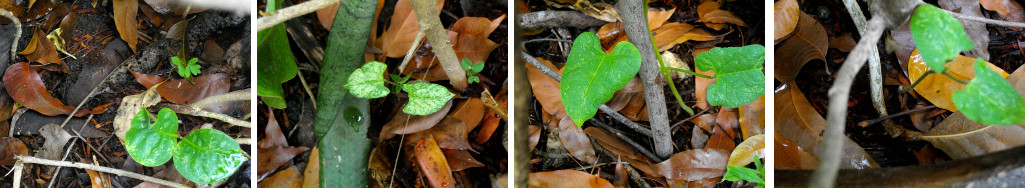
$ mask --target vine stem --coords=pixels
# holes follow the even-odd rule
[[[964,136],[972,134],[979,132],[984,131],[994,126],[985,126],[985,127],[978,129],[972,131],[954,134],[946,135],[939,135],[923,136],[919,137],[924,140],[925,139],[947,138],[951,137],[955,137]]]
[[[20,187],[21,174],[25,164],[36,164],[53,166],[77,168],[90,170],[112,174],[119,176],[127,177],[144,181],[172,187],[176,187],[187,188],[188,186],[178,183],[156,178],[119,169],[83,163],[76,162],[58,161],[39,158],[28,156],[15,156],[16,161],[14,180],[14,187],[16,188]]]
[[[332,5],[337,4],[343,0],[312,0],[302,3],[276,10],[272,15],[263,17],[257,20],[257,31],[261,31],[269,28],[293,18],[308,14],[314,11],[322,9]]]
[[[942,71],[944,72],[940,73],[955,81],[962,84],[968,84],[968,81],[965,81],[957,78],[952,75],[948,72],[946,71]]]
[[[1025,23],[1018,22],[1014,22],[998,20],[991,19],[979,17],[966,15],[960,13],[954,12],[947,10],[944,9],[945,12],[952,15],[957,18],[989,24],[994,25],[996,25],[1008,27],[1012,27],[1025,28]]]
[[[0,16],[2,16],[10,20],[11,20],[12,25],[13,23],[15,27],[15,32],[13,36],[12,35],[13,41],[11,47],[10,57],[12,63],[16,60],[16,56],[17,46],[21,33],[21,25],[20,20],[16,17],[10,12],[6,10],[2,9],[0,9]]]
[[[930,70],[922,74],[914,83],[912,83],[909,87],[899,90],[900,93],[905,93],[909,92],[915,88],[925,77],[936,72]]]
[[[683,69],[672,67],[663,67],[662,66],[661,71],[668,71],[670,70],[677,71],[692,75],[699,77],[710,79],[714,79],[714,77],[712,76],[707,75],[691,71]]]

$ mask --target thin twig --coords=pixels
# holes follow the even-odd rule
[[[283,22],[299,16],[305,15],[314,11],[318,10],[337,4],[343,0],[311,0],[306,2],[294,5],[284,8],[277,10],[270,16],[262,17],[257,20],[257,31],[261,31],[274,26]]]
[[[24,164],[35,164],[68,167],[90,170],[112,174],[119,176],[127,177],[144,181],[172,187],[179,187],[186,188],[187,186],[178,183],[160,179],[140,174],[119,169],[83,163],[75,162],[58,161],[39,158],[28,156],[14,156],[17,161],[15,176],[15,188],[20,187],[21,172],[20,172]]]
[[[228,115],[214,112],[207,111],[201,108],[190,105],[166,104],[158,104],[158,107],[163,108],[171,108],[174,112],[182,114],[211,118],[215,119],[237,126],[248,128],[253,128],[249,121],[241,120]]]
[[[1012,27],[1025,28],[1025,23],[1018,22],[1014,22],[998,20],[991,19],[979,17],[966,15],[960,13],[954,12],[947,10],[943,10],[947,13],[952,15],[957,18],[989,24],[994,25],[1009,27]]]
[[[955,137],[963,136],[972,134],[983,131],[995,126],[985,126],[985,127],[978,129],[972,131],[954,134],[948,135],[934,135],[924,136],[918,137],[923,140],[928,139],[944,138]]]
[[[482,94],[481,98],[484,105],[493,111],[503,119],[503,120],[508,121],[508,119],[505,108],[499,104],[498,103],[491,94],[489,90],[485,87],[485,91],[482,92]]]
[[[651,136],[650,129],[641,126],[625,117],[617,111],[612,109],[606,105],[604,104],[599,106],[599,110],[609,115],[614,119],[620,122],[630,128],[646,136]],[[520,54],[523,58],[522,59],[526,61],[543,73],[552,78],[557,82],[561,82],[561,76],[555,72],[550,68],[546,66],[537,60],[532,56],[521,51]]]
[[[16,57],[17,45],[20,38],[21,32],[21,25],[20,20],[16,17],[10,12],[6,10],[2,9],[0,9],[0,16],[2,16],[10,20],[11,20],[12,25],[13,23],[15,27],[15,32],[13,36],[12,35],[13,41],[11,47],[10,58],[12,64],[16,59]]]
[[[310,89],[309,86],[304,78],[304,76],[302,73],[302,71],[297,71],[298,75],[299,78],[304,89],[310,98],[313,103],[314,110],[316,110],[317,106],[316,105],[316,99],[314,95]]]
[[[883,81],[881,73],[880,57],[877,46],[872,45],[870,51],[871,53],[868,60],[869,66],[869,73],[870,93],[873,104],[880,117],[887,116],[888,114],[885,107],[885,102],[883,99],[883,94],[882,89]],[[867,21],[858,3],[853,0],[844,0],[843,2],[856,26],[859,33],[863,35],[867,30]]]
[[[652,161],[663,161],[663,159],[654,153],[653,153],[646,148],[631,139],[620,131],[600,122],[591,120],[591,124],[592,123],[599,126],[598,127],[604,130],[617,137],[625,143],[631,146],[636,149]]]
[[[458,58],[453,49],[453,45],[450,41],[446,31],[440,20],[436,1],[432,0],[410,0],[409,2],[412,6],[418,21],[420,30],[423,31],[433,48],[432,49],[441,65],[451,84],[456,90],[461,91],[465,90],[468,86],[466,74],[462,69]]]
[[[914,109],[894,114],[889,115],[882,117],[870,120],[863,121],[858,123],[858,125],[862,127],[866,127],[873,124],[881,122],[885,120],[913,113],[932,109],[936,107],[937,106],[926,106],[928,107],[918,108]]]
[[[413,42],[409,48],[401,64],[399,65],[398,70],[400,73],[404,71],[406,66],[407,66],[417,48],[419,47],[422,42],[422,37],[423,39],[424,34],[422,31],[418,30]]]

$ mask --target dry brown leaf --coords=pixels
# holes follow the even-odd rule
[[[68,72],[66,64],[65,66],[60,58],[59,53],[56,48],[52,41],[46,39],[47,34],[43,31],[39,30],[34,30],[32,37],[28,44],[27,48],[17,54],[25,55],[28,60],[32,62],[37,62],[43,65],[53,64],[57,64],[63,66],[61,71],[66,73]]]
[[[560,83],[543,73],[531,64],[526,63],[528,79],[531,85],[532,91],[535,97],[540,103],[544,112],[551,115],[554,114],[565,114],[565,109],[561,100],[560,87]],[[549,68],[553,70],[558,74],[561,74],[561,70],[557,68],[549,61],[539,58],[535,58]]]
[[[447,116],[462,120],[466,127],[466,131],[471,131],[480,124],[482,119],[484,115],[487,110],[483,103],[479,97],[471,97],[455,106]]]
[[[737,17],[731,12],[723,10],[714,10],[704,14],[702,14],[697,22],[710,23],[718,23],[723,24],[727,23],[734,24],[740,26],[746,27],[747,25],[741,19]]]
[[[1014,1],[1010,0],[979,0],[983,8],[993,11],[997,12],[1008,20],[1014,22],[1025,22],[1025,12],[1020,4]]]
[[[786,39],[795,29],[798,23],[800,17],[799,13],[801,12],[799,8],[799,4],[794,0],[781,0],[774,3],[774,40],[777,44],[782,40]]]
[[[153,177],[174,182],[180,183],[184,185],[191,186],[193,183],[179,174],[179,172],[174,168],[166,168],[153,176]],[[150,182],[145,182],[134,187],[135,188],[169,188],[166,186]]]
[[[414,155],[422,173],[426,176],[430,183],[434,187],[447,187],[454,186],[455,181],[452,175],[452,172],[444,154],[439,147],[432,136],[428,135],[422,139],[418,140],[415,148],[414,149]]]
[[[751,103],[742,106],[738,108],[740,116],[739,122],[742,135],[744,139],[746,139],[754,135],[763,134],[765,131],[765,95],[756,100]]]
[[[664,25],[658,28],[653,31],[654,34],[652,38],[653,41],[660,51],[664,51],[668,50],[674,46],[681,43],[685,42],[690,39],[683,37],[686,35],[692,33],[689,31],[695,30],[693,25],[688,24],[684,23],[679,23],[673,22]],[[689,37],[705,38],[711,35],[703,31],[697,31],[690,36]],[[700,34],[708,34],[704,37]]]
[[[816,153],[818,145],[821,143],[822,139],[821,135],[825,128],[825,119],[818,113],[800,90],[792,83],[785,83],[775,90],[774,105],[774,123],[775,131],[782,137],[793,141],[800,147],[811,153]],[[841,168],[851,168],[855,169],[874,168],[878,167],[874,160],[856,143],[845,136],[841,164]]]
[[[754,161],[754,156],[761,158],[765,157],[764,152],[764,134],[759,134],[746,139],[737,146],[735,150],[732,151],[727,162],[727,166],[745,166]]]
[[[958,111],[952,102],[951,97],[954,92],[964,89],[965,85],[953,80],[946,76],[941,74],[930,74],[921,80],[921,82],[913,88],[919,95],[926,99],[937,107],[953,111]],[[952,62],[947,63],[948,72],[954,77],[963,80],[970,80],[975,77],[974,66],[976,59],[968,57],[959,54]],[[916,81],[926,72],[931,70],[922,59],[916,48],[911,54],[908,64],[908,78],[912,83]],[[1001,76],[1006,78],[1008,75],[1004,70],[986,61],[989,68]]]
[[[808,62],[815,59],[824,60],[827,52],[829,43],[827,33],[824,27],[813,18],[807,14],[802,12],[796,28],[792,36],[783,41],[782,43],[777,45],[776,49],[779,53],[775,54],[775,66],[774,77],[778,80],[784,82],[788,82],[795,79],[803,66]]]
[[[670,19],[675,12],[675,8],[671,8],[673,9],[667,10],[649,9],[647,12],[647,23],[649,30],[653,30],[662,26],[669,19]]]
[[[479,167],[485,167],[485,165],[473,158],[468,149],[466,150],[442,149],[447,161],[449,164],[452,171],[461,171],[468,168]]]
[[[257,163],[257,177],[265,177],[286,163],[299,154],[310,149],[309,148],[303,147],[293,147],[289,145],[273,113],[273,110],[269,110],[270,112],[267,117],[269,117],[266,125],[264,129],[265,137],[258,142],[258,151],[259,155]],[[285,170],[279,173],[295,173],[297,177],[299,173],[297,169],[295,172],[287,172],[290,170]]]
[[[587,15],[597,19],[609,22],[616,22],[621,20],[620,16],[615,7],[609,4],[598,2],[600,3],[591,3],[592,7],[582,6],[581,8],[577,9],[586,15]]]
[[[398,112],[393,116],[389,122],[385,124],[381,131],[380,136],[381,139],[389,139],[398,134],[409,134],[423,131],[431,128],[438,124],[448,113],[451,108],[452,102],[450,101],[438,111],[429,115],[424,116],[410,115],[403,112]]]
[[[943,151],[953,159],[962,159],[974,156],[978,156],[1019,146],[1025,145],[1025,137],[1020,136],[1025,134],[1025,124],[1008,126],[994,126],[983,131],[963,136],[925,139],[931,143],[937,148]],[[925,134],[931,136],[963,133],[983,128],[987,126],[968,120],[961,112],[955,112],[930,130]],[[1015,89],[1019,94],[1025,93],[1025,66],[1021,66],[1010,75],[1006,79]]]
[[[853,38],[850,33],[842,33],[842,34],[835,36],[830,36],[829,41],[829,48],[837,49],[838,50],[842,52],[850,52],[856,46],[857,42]]]
[[[340,4],[334,4],[318,10],[315,13],[321,26],[328,30],[330,30]]]
[[[598,159],[594,149],[589,138],[580,127],[575,124],[569,117],[562,115],[562,118],[558,125],[559,131],[559,139],[573,157],[585,163],[590,164],[596,163]]]
[[[138,11],[138,0],[113,0],[113,11],[116,28],[121,38],[127,43],[134,53],[138,43],[138,29],[136,26],[138,22],[136,18]]]
[[[211,74],[195,77],[193,84],[184,79],[178,80],[167,80],[165,83],[165,78],[158,76],[144,74],[129,70],[138,82],[147,88],[152,87],[157,84],[163,82],[157,89],[161,96],[168,101],[178,104],[190,104],[208,97],[228,93],[231,86],[230,79],[223,73]]]
[[[774,152],[773,150],[775,169],[783,169],[806,170],[814,169],[817,166],[818,160],[814,155],[801,148],[796,144],[780,135],[774,131]]]
[[[530,137],[528,138],[529,142],[528,148],[529,150],[533,150],[535,148],[539,141],[540,135],[542,131],[541,128],[535,125],[529,125],[528,128],[530,133]]]
[[[695,77],[695,90],[696,106],[702,109],[708,110],[710,106],[706,99],[708,87],[716,80],[711,79],[699,77]],[[704,48],[700,49],[695,49],[692,56],[697,57],[699,53],[701,53],[710,50],[709,48]],[[715,75],[713,71],[709,70],[706,71],[696,70],[697,73],[706,75],[711,76]]]
[[[695,149],[681,152],[674,154],[667,160],[655,165],[657,172],[668,179],[674,180],[695,181],[708,178],[722,177],[725,172],[728,156],[728,152],[718,149]]]
[[[395,5],[394,12],[388,27],[380,37],[379,39],[382,43],[382,45],[385,56],[393,58],[403,57],[406,54],[419,30],[418,22],[411,5],[408,0],[399,0]],[[444,0],[438,0],[436,8],[439,12],[444,6]]]
[[[697,10],[697,12],[699,16],[699,17],[708,13],[712,11],[720,9],[719,8],[719,4],[718,0],[704,0],[698,5]]]
[[[529,178],[528,187],[535,188],[560,187],[580,187],[603,188],[613,188],[612,184],[606,180],[598,176],[590,174],[586,172],[569,169],[563,169],[565,170],[560,170],[548,172],[529,173]]]
[[[16,161],[13,156],[29,156],[29,151],[25,144],[20,140],[16,138],[10,137],[2,137],[0,140],[0,165],[6,166],[10,166],[14,165]]]
[[[48,116],[64,115],[69,114],[73,111],[75,107],[66,105],[51,95],[47,90],[38,72],[38,68],[32,67],[27,63],[19,63],[9,66],[4,75],[3,80],[7,92],[14,101],[23,106]],[[80,109],[74,116],[81,116],[87,114],[99,114],[106,110],[101,106],[102,109]]]
[[[432,134],[435,139],[438,146],[442,148],[464,150],[471,149],[467,136],[467,131],[465,129],[464,123],[460,120],[455,118],[447,117],[435,126],[424,132]]]
[[[647,158],[643,156],[636,150],[630,146],[623,143],[620,139],[605,131],[596,127],[592,126],[583,130],[588,135],[592,137],[605,149],[609,150],[614,156],[619,157],[627,158],[637,160],[646,160]]]
[[[721,110],[716,114],[715,123],[716,125],[712,126],[711,129],[706,129],[702,130],[710,133],[709,139],[704,148],[720,149],[724,151],[733,151],[737,144],[734,140],[736,137],[736,133],[734,129],[738,124],[739,119],[736,110],[730,108],[720,107]]]
[[[499,26],[505,16],[503,15],[493,20],[481,17],[464,17],[458,20],[447,34],[453,46],[452,47],[456,54],[458,59],[468,59],[472,62],[486,62],[491,52],[499,45],[487,38]],[[432,81],[447,80],[448,78],[440,66],[439,61],[433,53],[417,53],[412,60],[414,66],[408,66],[403,70],[403,74],[412,74],[412,78],[419,78],[426,81]],[[425,71],[417,71],[416,70],[428,69]],[[429,42],[424,43],[429,44]]]
[[[269,177],[262,180],[258,185],[259,188],[298,188],[302,186],[302,180],[303,180],[301,172],[294,165],[284,170],[280,171]]]
[[[689,121],[695,125],[692,129],[691,146],[694,148],[704,148],[709,139],[709,135],[704,132],[710,132],[715,124],[716,120],[716,114],[709,113],[707,114],[703,114],[699,116],[693,118]]]
[[[974,48],[965,52],[964,55],[985,60],[990,60],[989,47],[990,38],[989,37],[989,31],[986,27],[985,23],[975,21],[959,19],[967,35],[974,45]],[[980,6],[979,0],[939,0],[938,3],[941,8],[967,16],[980,17],[985,17],[982,13]],[[1016,14],[1021,19],[1025,14],[1019,5]]]
[[[632,78],[624,88],[617,91],[609,101],[604,103],[610,108],[619,112],[632,121],[648,121],[646,112],[644,95],[642,85],[638,78]]]
[[[629,186],[629,178],[626,170],[622,162],[622,161],[617,159],[617,161],[614,169],[615,173],[615,179],[613,182],[614,186],[618,188],[624,188]]]
[[[306,188],[310,188],[319,187],[320,170],[319,149],[320,148],[314,147],[311,152],[307,165],[303,173],[302,187]]]

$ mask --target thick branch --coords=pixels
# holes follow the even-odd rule
[[[530,99],[533,95],[529,81],[527,77],[527,69],[522,59],[527,59],[524,53],[514,53],[515,58],[514,71],[514,88],[513,92],[515,93],[513,107],[514,109],[512,114],[516,121],[512,121],[514,129],[511,129],[515,135],[514,138],[514,160],[518,162],[514,166],[515,172],[513,182],[514,185],[527,185],[529,180],[528,175],[530,168],[530,164],[525,161],[530,161],[530,152],[533,148],[529,148],[529,140],[530,134],[529,130],[530,114],[528,113],[531,100]],[[523,51],[522,43],[522,39],[516,35],[516,51]]]
[[[810,187],[832,187],[840,166],[846,117],[850,90],[856,75],[865,63],[871,53],[871,47],[876,45],[886,26],[885,21],[878,17],[870,20],[867,32],[862,37],[858,44],[848,56],[838,73],[833,85],[828,92],[830,100],[829,99],[826,127],[824,138],[819,148],[819,155],[820,160],[810,183]]]
[[[262,17],[257,20],[257,31],[261,31],[291,19],[297,17],[308,14],[314,11],[319,10],[338,3],[343,0],[311,0],[306,2],[277,10],[270,16]]]
[[[436,1],[432,0],[409,0],[412,5],[420,26],[420,31],[424,33],[432,46],[434,52],[454,88],[460,91],[464,90],[468,85],[466,79],[466,75],[462,68],[449,40],[444,27],[440,21]]]
[[[538,11],[529,13],[517,14],[516,18],[517,24],[521,29],[536,29],[560,27],[565,27],[584,28],[600,26],[606,24],[608,22],[597,19],[584,14],[578,11]]]
[[[664,98],[663,86],[658,81],[661,75],[659,71],[660,67],[658,57],[655,52],[650,33],[647,24],[647,15],[644,7],[646,2],[639,0],[624,0],[618,2],[616,6],[623,21],[623,27],[629,40],[634,44],[640,52],[642,59],[641,66],[639,72],[645,95],[645,101],[647,106],[654,147],[656,154],[662,158],[667,158],[672,154],[673,150],[665,99]]]
[[[15,176],[15,187],[20,186],[18,182],[21,178],[19,177],[21,169],[19,167],[27,163],[46,165],[53,166],[68,167],[91,170],[101,172],[117,175],[159,184],[172,187],[188,187],[178,183],[160,179],[144,175],[113,168],[82,163],[75,162],[57,161],[32,157],[30,156],[15,156],[18,164],[15,169],[17,170]]]
[[[13,36],[12,35],[13,40],[12,44],[10,48],[11,52],[10,56],[11,62],[9,62],[13,64],[16,58],[17,45],[21,34],[21,25],[20,20],[16,17],[10,12],[6,10],[2,9],[0,9],[0,16],[2,16],[10,20],[11,20],[12,25],[13,23],[15,27],[15,32]]]
[[[614,119],[626,125],[630,128],[646,136],[651,136],[650,129],[641,126],[625,117],[617,111],[612,109],[606,105],[603,104],[599,106],[599,110],[609,115]],[[551,69],[535,59],[534,57],[521,51],[520,54],[522,57],[522,59],[526,61],[535,67],[540,71],[548,76],[552,78],[557,82],[561,82],[561,75],[557,74]]]

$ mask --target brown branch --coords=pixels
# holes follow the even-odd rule
[[[338,4],[342,0],[312,0],[299,4],[276,10],[271,16],[262,17],[257,20],[257,31],[261,31],[274,26],[281,23],[293,18],[308,14],[314,11],[318,10],[334,5]]]
[[[517,25],[522,29],[537,29],[548,28],[563,27],[586,28],[600,26],[606,24],[608,22],[597,19],[584,14],[578,11],[538,11],[529,13],[517,14],[516,19]]]
[[[659,60],[654,48],[647,24],[647,14],[644,7],[646,2],[639,0],[625,0],[617,2],[616,6],[623,21],[623,27],[630,42],[635,44],[641,55],[642,59],[641,66],[639,71],[640,79],[643,85],[645,96],[645,101],[647,106],[655,153],[662,158],[668,158],[673,152],[673,150],[667,111],[663,88],[662,84],[658,82],[661,76]]]
[[[444,27],[441,23],[439,17],[439,12],[435,11],[437,10],[436,0],[410,0],[420,26],[420,31],[424,33],[432,46],[435,54],[449,79],[452,86],[459,91],[463,91],[468,85],[466,79],[466,75],[462,68],[449,40]]]

